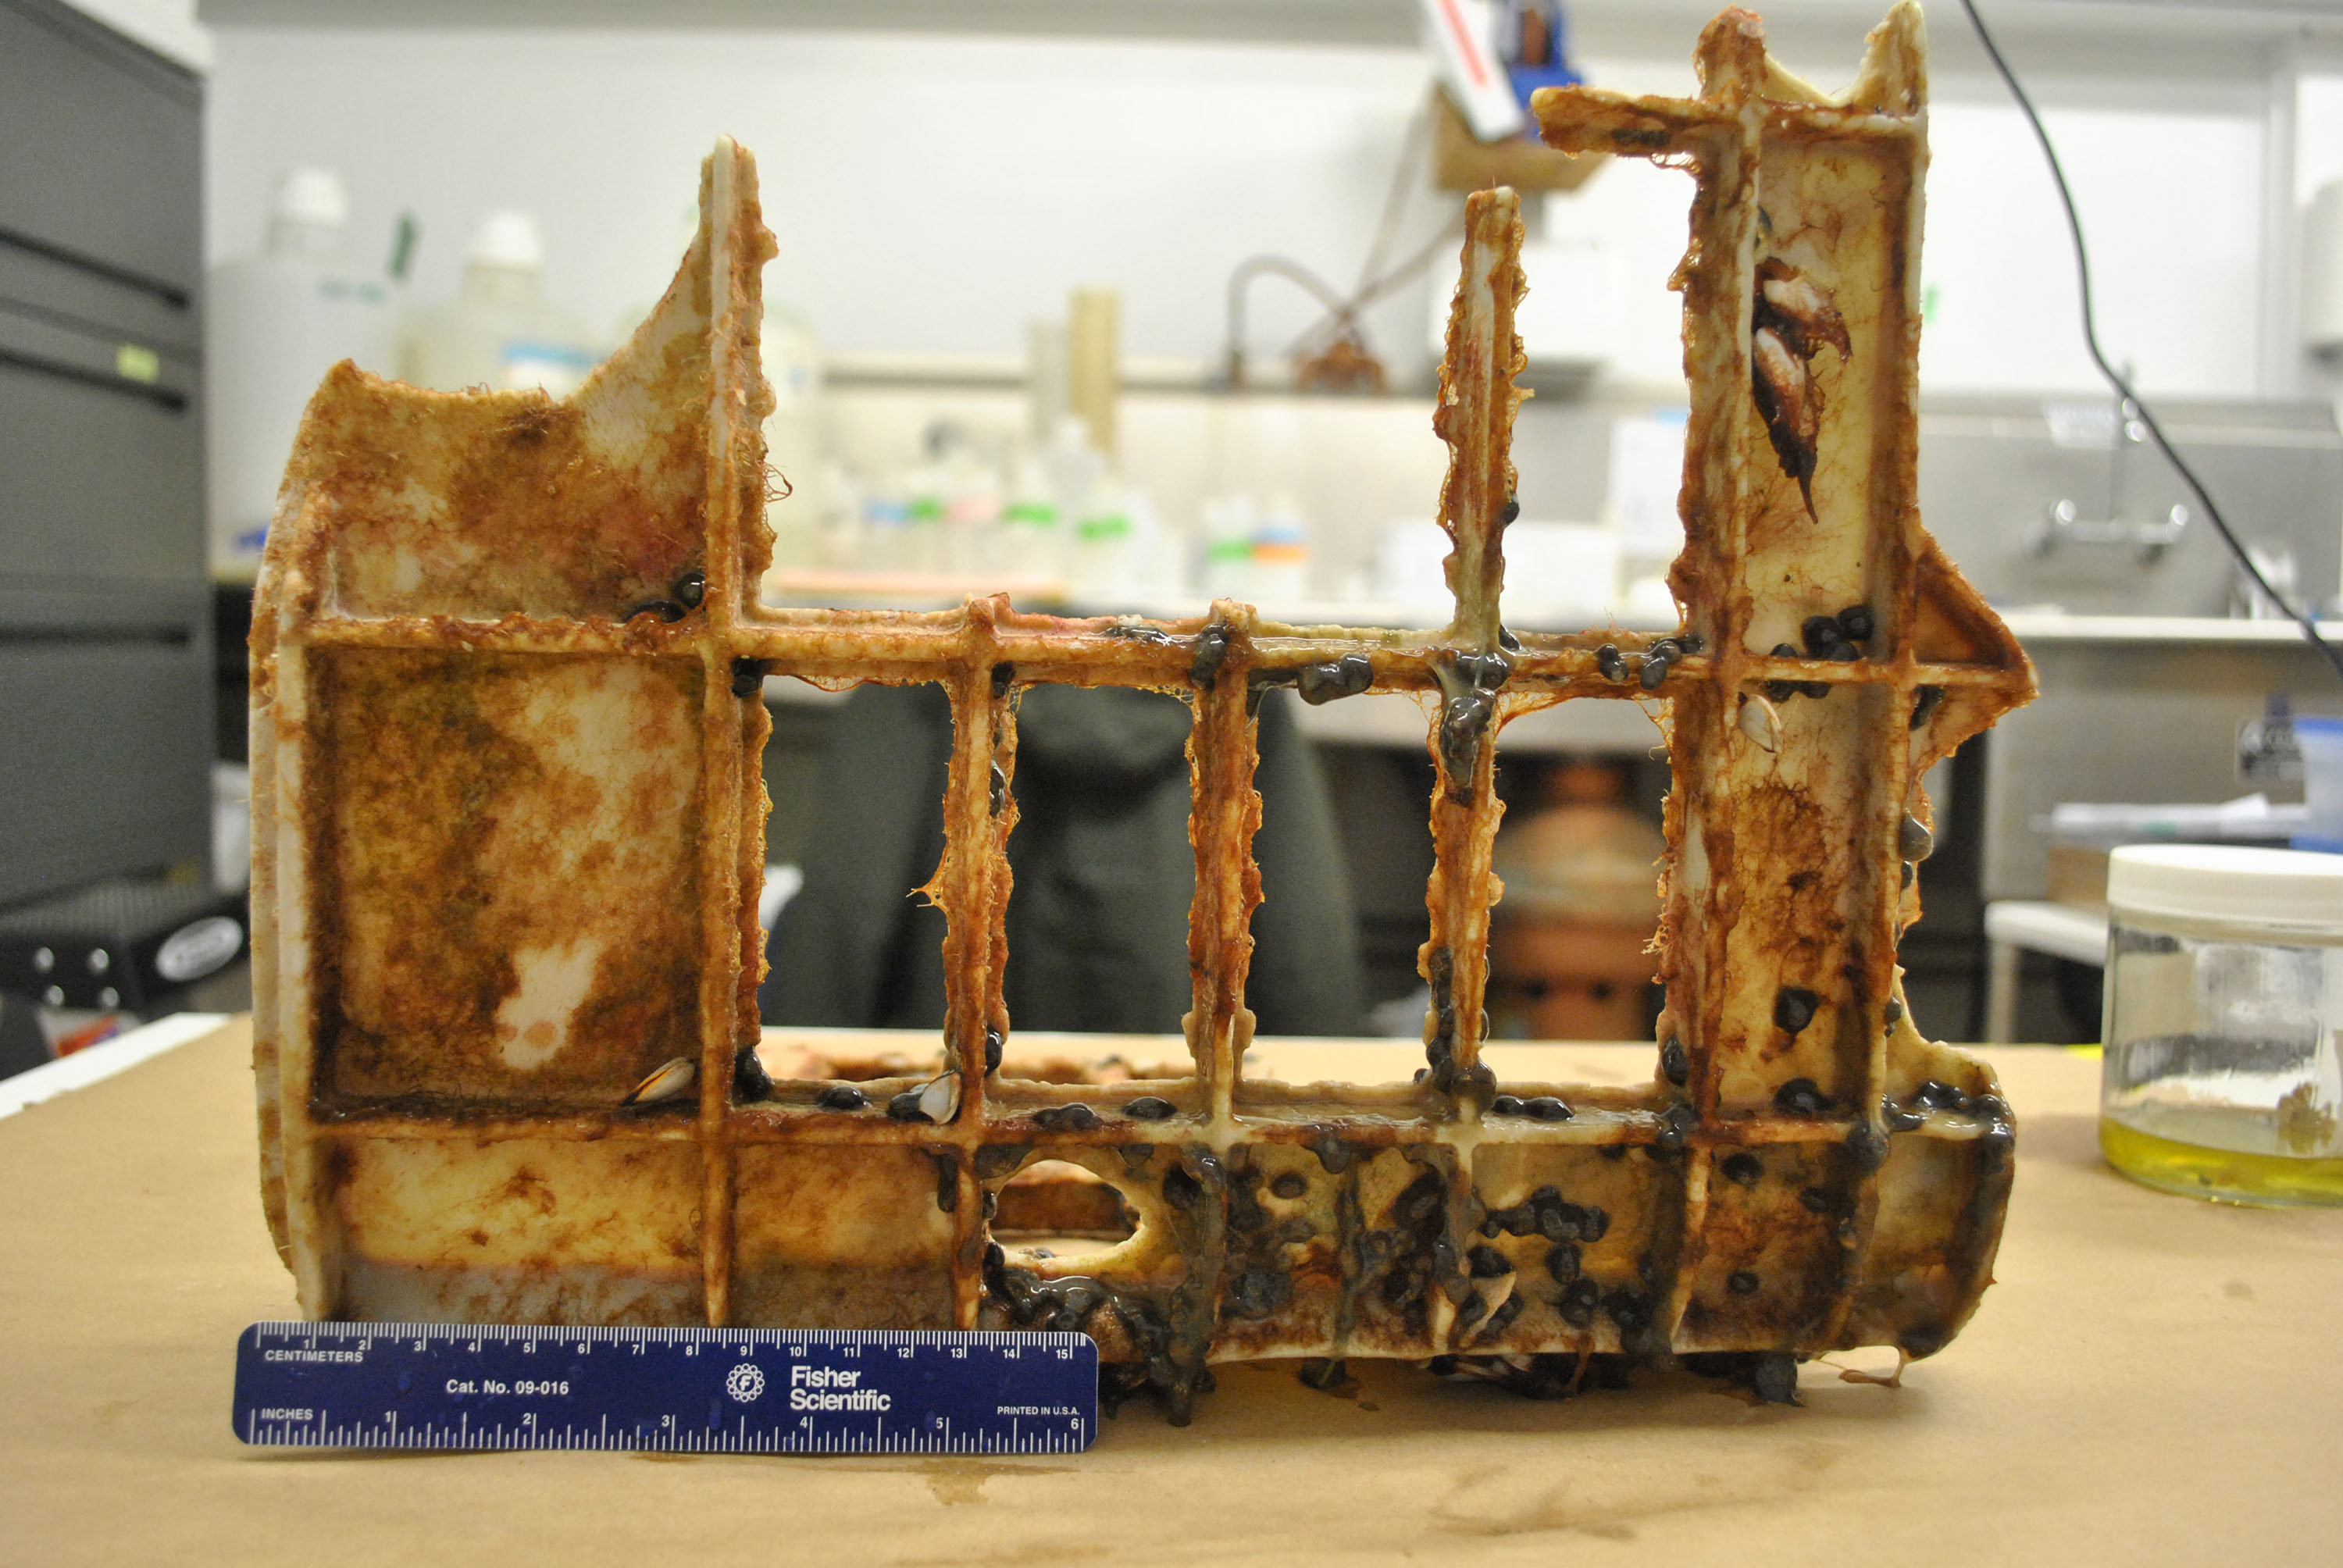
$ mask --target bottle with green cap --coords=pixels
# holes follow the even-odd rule
[[[1209,599],[1229,598],[1251,604],[1260,598],[1252,569],[1255,513],[1251,498],[1241,494],[1209,498],[1201,508],[1202,537],[1199,578],[1202,593]]]
[[[1089,487],[1073,528],[1069,566],[1070,591],[1081,608],[1122,609],[1133,608],[1140,588],[1140,568],[1146,557],[1151,521],[1143,492],[1110,476]]]
[[[1037,457],[1027,452],[1017,458],[1001,513],[1001,555],[1008,575],[1021,580],[1061,580],[1065,571],[1065,534],[1061,511],[1046,469]]]

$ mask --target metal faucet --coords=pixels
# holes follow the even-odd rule
[[[2182,538],[2190,518],[2187,507],[2175,504],[2162,521],[2136,521],[2124,518],[2127,449],[2146,442],[2147,431],[2132,401],[2126,398],[2117,400],[2109,475],[2108,505],[2105,518],[2085,519],[2076,500],[2063,497],[2048,507],[2044,524],[2030,536],[2029,552],[2038,558],[2049,556],[2063,544],[2117,547],[2134,549],[2142,566],[2154,564]]]
[[[2290,695],[2284,693],[2268,694],[2262,717],[2239,722],[2236,757],[2237,777],[2250,780],[2299,780],[2304,777],[2300,747],[2293,730]]]

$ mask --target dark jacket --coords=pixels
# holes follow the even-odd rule
[[[1008,848],[1012,874],[1005,999],[1015,1027],[1035,1030],[1177,1034],[1191,1000],[1186,938],[1194,863],[1188,838],[1187,705],[1166,693],[1037,685],[1020,699],[1015,791],[1021,816]],[[943,851],[941,797],[951,740],[949,705],[940,687],[860,687],[841,707],[821,763],[820,792],[803,858],[804,887],[785,909],[768,944],[771,969],[759,995],[768,1023],[940,1029],[943,1017],[942,913],[908,894],[933,875]],[[1359,1025],[1360,985],[1355,918],[1323,780],[1281,693],[1270,692],[1261,709],[1259,788],[1264,821],[1255,841],[1265,898],[1252,924],[1256,944],[1246,996],[1261,1033],[1353,1034]]]

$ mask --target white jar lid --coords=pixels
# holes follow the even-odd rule
[[[2107,879],[2107,901],[2115,911],[2343,931],[2343,855],[2212,844],[2129,845],[2112,851]]]

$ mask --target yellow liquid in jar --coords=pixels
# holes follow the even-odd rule
[[[2131,1117],[2155,1122],[2161,1131],[2150,1131],[2106,1113],[2099,1121],[2099,1140],[2104,1155],[2118,1171],[2147,1186],[2172,1192],[2239,1203],[2269,1206],[2343,1206],[2343,1156],[2277,1153],[2271,1114],[2233,1108],[2138,1107],[2129,1111]],[[2227,1147],[2164,1135],[2172,1131],[2221,1139],[2222,1144],[2259,1144],[2259,1150]]]

